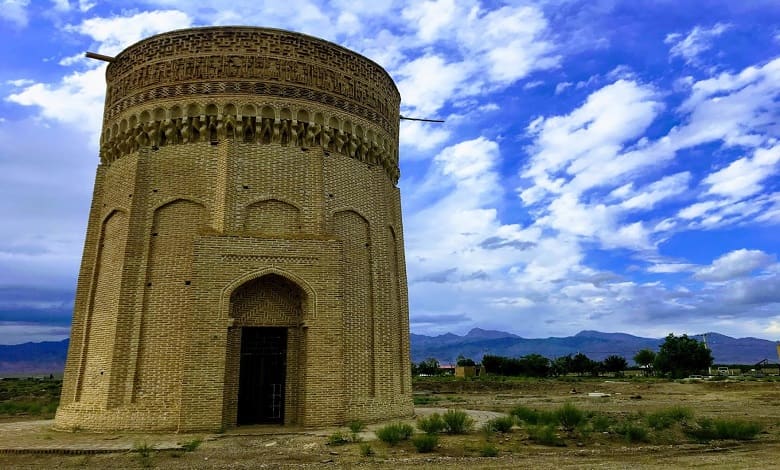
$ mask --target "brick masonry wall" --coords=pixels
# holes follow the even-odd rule
[[[386,73],[375,64],[340,47],[307,36],[258,28],[205,28],[159,35],[126,49],[108,69],[109,88],[101,152],[78,287],[62,399],[55,423],[58,428],[164,430],[212,430],[236,424],[241,328],[269,326],[288,328],[284,423],[311,426],[339,424],[352,419],[376,420],[412,414],[409,367],[408,314],[397,165],[398,94]],[[173,46],[186,40],[204,47],[175,54]],[[218,93],[203,92],[202,84],[216,80]],[[246,38],[266,38],[260,46]],[[212,69],[186,69],[212,63]],[[242,88],[246,81],[263,85]],[[290,94],[290,87],[307,91]]]

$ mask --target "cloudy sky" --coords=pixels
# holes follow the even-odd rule
[[[425,334],[464,333],[474,326],[510,331],[525,337],[565,336],[586,329],[626,332],[646,336],[714,331],[732,335],[780,339],[780,4],[775,0],[587,0],[493,1],[291,0],[176,1],[0,0],[0,289],[0,345],[67,337],[95,170],[103,100],[105,64],[81,57],[86,50],[112,55],[148,35],[191,26],[242,24],[289,29],[328,39],[363,54],[385,67],[399,84],[403,115],[447,120],[445,124],[402,123],[401,164],[412,332]]]

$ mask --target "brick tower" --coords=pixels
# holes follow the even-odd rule
[[[101,149],[75,303],[71,339],[56,426],[65,429],[210,430],[251,423],[317,426],[412,415],[407,295],[398,176],[399,94],[390,76],[376,63],[332,43],[292,32],[254,27],[211,27],[176,31],[154,36],[133,45],[109,60]]]

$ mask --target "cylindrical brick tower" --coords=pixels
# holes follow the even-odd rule
[[[377,64],[340,46],[301,34],[255,27],[211,27],[176,31],[151,37],[125,49],[109,64],[100,157],[76,297],[70,345],[56,427],[66,429],[214,430],[239,424],[270,423],[318,426],[412,415],[407,294],[398,176],[399,94],[390,76]]]

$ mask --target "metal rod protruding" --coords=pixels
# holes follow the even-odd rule
[[[401,114],[400,119],[403,120],[419,121],[426,122],[430,122],[441,123],[446,122],[443,120],[426,119],[420,118],[416,118],[406,117],[402,115]]]
[[[109,62],[114,62],[116,58],[108,56],[87,51],[85,54],[85,57],[98,60]]]

